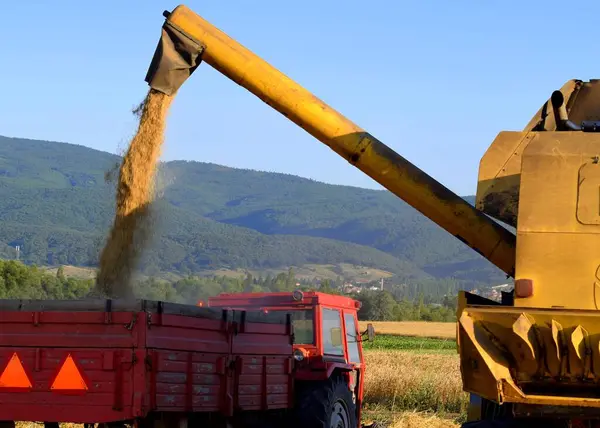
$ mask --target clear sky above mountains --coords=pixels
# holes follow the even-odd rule
[[[568,8],[564,2],[470,1],[365,1],[349,0],[286,2],[272,0],[250,1],[188,0],[187,5],[461,195],[474,193],[479,159],[500,129],[521,129],[548,96],[570,78],[600,78],[600,62],[594,50],[598,30],[593,2],[578,2],[577,8]],[[100,2],[23,0],[3,6],[8,17],[0,28],[3,43],[1,72],[3,100],[0,104],[0,135],[70,142],[117,153],[127,145],[136,124],[130,109],[141,101],[147,89],[144,77],[159,36],[163,9],[172,9],[178,2],[152,0],[104,1]],[[213,162],[231,166],[290,173],[332,183],[377,187],[371,180],[260,101],[204,64],[181,90],[172,108],[163,160],[183,159]]]

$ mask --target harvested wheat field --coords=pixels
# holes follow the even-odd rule
[[[389,428],[458,428],[460,425],[450,420],[438,417],[434,415],[414,412],[407,412],[397,417],[393,423],[389,425]]]
[[[409,412],[407,412],[395,420],[388,428],[460,428],[459,424],[453,421],[432,415]]]
[[[392,423],[388,425],[388,428],[458,428],[459,425],[450,420],[441,418],[431,414],[412,412],[406,412],[394,418],[396,419]],[[16,424],[17,428],[44,428],[43,424],[24,422]],[[61,428],[82,428],[84,425],[68,424],[61,424]]]
[[[449,420],[440,418],[434,415],[412,412],[405,412],[397,417],[387,428],[458,428],[459,425]],[[44,424],[28,423],[23,422],[21,423],[17,423],[17,428],[43,428]],[[82,428],[84,425],[66,424],[61,424],[61,428]]]
[[[380,322],[371,322],[375,329],[376,334],[385,335],[392,335],[411,336],[450,339],[455,339],[456,335],[456,323],[412,321],[386,322]],[[368,323],[367,321],[361,321],[360,324],[361,329],[365,330]]]
[[[26,422],[17,422],[16,424],[16,428],[44,428],[44,424],[42,423]],[[83,428],[83,425],[77,424],[65,423],[61,423],[59,428]]]
[[[369,406],[379,406],[392,412],[401,411],[433,412],[437,413],[458,415],[464,413],[468,404],[467,394],[462,391],[462,385],[459,367],[459,359],[457,354],[429,354],[415,353],[408,351],[373,351],[365,353],[367,366],[365,382],[365,403]]]

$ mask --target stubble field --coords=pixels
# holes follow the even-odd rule
[[[464,418],[469,397],[462,390],[458,356],[456,350],[455,323],[398,322],[374,323],[376,334],[374,343],[365,343],[365,355],[367,366],[365,404],[365,419],[380,421],[392,428],[458,427]],[[366,323],[360,327],[366,328]]]
[[[377,335],[383,335],[415,337],[435,338],[442,339],[455,339],[456,335],[456,323],[438,322],[404,321],[400,322],[376,322],[360,321],[360,328],[364,330],[369,323],[373,324]]]

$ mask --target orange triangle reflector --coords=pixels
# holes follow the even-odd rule
[[[70,354],[69,354],[62,366],[51,386],[51,390],[78,391],[83,391],[88,389],[88,388],[79,370]]]
[[[15,352],[14,353],[5,369],[0,376],[0,388],[32,388],[32,384],[27,375],[21,361]]]

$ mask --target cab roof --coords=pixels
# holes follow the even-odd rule
[[[245,293],[224,293],[208,299],[208,307],[225,307],[233,309],[240,308],[301,308],[312,307],[320,305],[342,309],[348,309],[359,310],[361,303],[347,296],[335,295],[311,291],[302,291],[298,290],[294,292]]]

